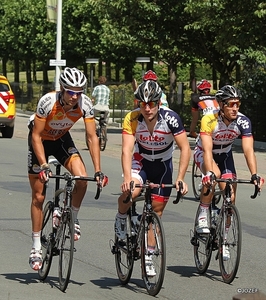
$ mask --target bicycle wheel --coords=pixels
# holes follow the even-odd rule
[[[223,216],[220,229],[220,238],[219,245],[220,249],[219,262],[221,274],[223,279],[225,283],[231,283],[234,279],[236,275],[239,265],[241,253],[242,237],[242,231],[241,227],[240,216],[238,210],[235,205],[230,205],[229,207],[224,209]]]
[[[192,185],[194,197],[197,199],[195,200],[200,200],[200,196],[202,187],[202,174],[200,170],[195,162],[196,161],[193,161],[192,170]]]
[[[69,282],[72,266],[73,261],[74,245],[74,223],[73,212],[71,208],[69,208],[63,212],[60,224],[58,231],[59,237],[59,242],[58,246],[59,254],[59,283],[61,291],[65,291]]]
[[[99,136],[98,134],[99,140],[100,150],[103,151],[105,150],[107,141],[107,133],[106,128],[105,126],[101,126],[100,128],[99,126]]]
[[[196,214],[194,228],[194,235],[192,238],[191,242],[194,247],[194,258],[195,264],[197,269],[200,274],[204,274],[207,270],[209,266],[212,254],[212,245],[210,232],[209,234],[199,234],[196,232],[196,228],[198,220],[198,216],[200,211],[200,207],[199,207]],[[210,222],[210,209],[208,210],[209,212],[208,219]]]
[[[122,285],[126,285],[129,281],[131,277],[133,269],[134,261],[132,245],[131,224],[130,220],[130,216],[128,214],[127,219],[127,232],[126,239],[122,240],[115,236],[115,264],[118,277]]]
[[[45,206],[43,213],[43,221],[41,233],[41,237],[42,255],[43,263],[41,268],[38,272],[39,276],[41,280],[45,280],[50,270],[53,254],[52,256],[53,240],[52,242],[53,236],[53,229],[52,220],[53,208],[54,206],[52,201],[48,201]]]
[[[150,295],[154,296],[158,294],[161,289],[163,282],[165,273],[166,261],[166,252],[165,237],[162,222],[159,216],[154,212],[143,218],[144,226],[144,230],[142,230],[141,243],[141,257],[142,277],[147,291]],[[156,247],[151,250],[151,246]]]

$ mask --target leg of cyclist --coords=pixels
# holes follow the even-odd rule
[[[209,193],[207,196],[206,194],[209,188],[204,185],[203,186],[201,192],[199,205],[200,211],[198,218],[198,224],[196,228],[197,233],[208,233],[210,232],[208,222],[208,212],[213,196],[214,191],[214,187],[211,188]],[[200,169],[203,174],[207,172],[205,164],[203,158],[203,152],[201,148],[196,147],[194,153],[194,158],[195,162]],[[214,160],[212,160],[212,165],[211,169],[215,176],[219,178],[221,173],[219,168]]]

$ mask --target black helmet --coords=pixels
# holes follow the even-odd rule
[[[219,90],[218,90],[215,96],[217,101],[221,101],[223,102],[229,99],[236,98],[240,100],[241,96],[241,94],[239,90],[233,86],[229,85],[226,85]]]
[[[136,99],[139,101],[147,103],[147,102],[154,101],[159,101],[162,95],[162,91],[158,83],[152,80],[147,80],[140,84],[134,94]]]

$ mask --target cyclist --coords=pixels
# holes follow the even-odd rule
[[[197,85],[197,87],[198,93],[192,93],[191,96],[191,110],[192,118],[190,128],[189,137],[197,138],[196,127],[198,122],[200,111],[202,111],[203,115],[214,112],[218,112],[219,108],[219,106],[213,95],[210,95],[211,83],[205,79],[202,79]]]
[[[158,80],[158,78],[155,72],[151,70],[148,70],[143,76],[143,81],[151,80],[157,82]],[[160,105],[164,106],[169,107],[166,95],[162,92],[162,95],[160,101]],[[134,101],[134,108],[137,108],[139,103],[139,102],[136,98]],[[135,92],[136,82],[134,79],[133,82],[135,84],[132,84],[134,92]]]
[[[105,84],[107,80],[108,79],[104,76],[100,76],[98,79],[98,84],[94,89],[92,93],[92,101],[94,105],[94,116],[98,115],[101,111],[105,111],[105,124],[107,125],[109,121],[110,112],[109,107],[110,94],[110,90]]]
[[[84,74],[79,69],[66,67],[59,77],[60,87],[60,92],[51,92],[43,96],[39,101],[37,107],[36,114],[31,117],[29,137],[28,164],[29,181],[32,191],[31,216],[32,224],[32,248],[30,253],[29,262],[32,269],[39,270],[42,265],[41,244],[40,237],[42,225],[42,208],[45,197],[42,192],[44,183],[47,179],[47,175],[50,171],[49,166],[47,162],[48,156],[52,155],[73,175],[87,176],[87,174],[84,163],[71,138],[69,131],[74,124],[83,116],[85,128],[90,146],[89,148],[94,167],[95,177],[99,184],[104,175],[101,173],[99,144],[95,129],[95,123],[93,117],[93,108],[91,100],[84,93],[87,80]],[[74,213],[75,227],[74,240],[80,239],[80,226],[77,217],[87,186],[87,181],[76,181],[72,201],[72,208]]]
[[[126,235],[126,222],[127,212],[132,202],[126,204],[123,202],[127,197],[130,191],[130,182],[133,180],[136,184],[145,183],[147,179],[155,183],[172,183],[172,177],[173,169],[172,158],[175,142],[180,149],[180,157],[177,177],[175,182],[177,186],[179,181],[183,182],[183,188],[181,191],[184,196],[188,191],[188,187],[184,180],[190,157],[190,148],[183,124],[178,114],[170,109],[159,105],[162,94],[162,91],[157,82],[149,80],[140,84],[134,94],[139,103],[138,108],[128,113],[125,118],[123,125],[122,136],[122,154],[121,158],[122,162],[123,178],[123,182],[121,186],[122,193],[118,200],[118,211],[115,221],[115,232],[118,238],[124,239]],[[164,189],[154,189],[152,192],[152,203],[154,211],[161,217],[172,190],[164,187]],[[154,276],[155,268],[150,264],[150,268],[147,272],[149,276]],[[132,194],[133,201],[140,193],[140,189],[135,189]],[[154,250],[151,244],[149,245],[150,251]],[[150,260],[149,255],[146,259]]]
[[[203,187],[201,192],[200,205],[200,212],[198,220],[198,224],[196,229],[198,233],[208,233],[210,232],[207,220],[207,215],[213,194],[213,188],[207,196],[204,194],[211,185],[215,176],[219,178],[236,178],[236,171],[233,158],[232,149],[232,145],[234,141],[238,136],[242,136],[242,147],[248,168],[251,174],[251,180],[256,184],[264,183],[257,174],[257,165],[253,147],[253,140],[251,122],[246,116],[239,112],[240,101],[241,97],[239,90],[229,84],[219,89],[215,96],[220,106],[220,110],[218,114],[209,114],[202,117],[201,124],[200,135],[197,140],[194,152],[194,160],[204,175],[202,181]],[[224,260],[228,260],[230,256],[229,249],[223,250]],[[235,202],[236,190],[236,183],[233,187],[232,201]],[[221,184],[221,188],[224,188],[225,184]]]

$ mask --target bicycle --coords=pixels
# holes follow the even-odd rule
[[[115,241],[111,240],[113,244],[111,247],[111,251],[115,256],[115,264],[118,277],[122,285],[126,285],[129,281],[131,277],[133,269],[134,261],[141,259],[142,278],[146,289],[149,294],[153,296],[158,294],[162,286],[164,278],[166,262],[166,248],[164,231],[161,219],[153,210],[152,207],[151,192],[153,188],[176,188],[176,185],[170,184],[155,184],[148,181],[144,184],[134,184],[133,180],[131,183],[131,191],[135,188],[141,188],[145,192],[143,196],[142,192],[134,201],[127,213],[127,231],[126,238],[122,240],[115,236]],[[143,212],[138,217],[136,210],[136,202],[144,200]],[[155,269],[156,275],[152,276],[148,276],[146,267],[152,262]],[[176,199],[173,203],[178,203],[181,197],[181,192],[178,190]],[[154,251],[149,251],[148,248],[149,243],[155,246]],[[126,203],[132,200],[130,195],[124,202]]]
[[[105,111],[101,111],[99,117],[94,117],[95,120],[98,121],[96,127],[96,133],[99,139],[99,142],[100,150],[103,151],[105,150],[107,142],[107,132],[105,120]],[[86,144],[88,149],[89,149],[89,145],[86,137]]]
[[[73,181],[78,180],[95,181],[97,180],[93,177],[72,176],[71,174],[67,173],[60,175],[61,165],[56,159],[49,159],[49,164],[53,164],[56,168],[56,175],[50,175],[49,178],[55,178],[55,191],[53,201],[48,201],[45,206],[43,212],[43,223],[41,233],[41,237],[42,255],[43,263],[41,268],[38,272],[40,278],[43,282],[48,275],[51,266],[52,260],[54,256],[59,256],[59,264],[58,268],[59,278],[59,286],[61,291],[64,292],[68,286],[73,262],[73,255],[76,250],[74,247],[74,221],[72,209],[71,207],[72,193],[74,186]],[[53,226],[53,213],[55,207],[60,209],[61,215],[58,227]],[[98,199],[101,191],[101,187],[97,185],[97,190],[95,199]],[[66,183],[64,188],[60,188],[60,181],[62,178]],[[47,184],[44,187],[44,193],[46,192]]]
[[[197,165],[193,159],[192,170],[192,186],[194,197],[197,199],[195,200],[200,200],[200,196],[202,187],[202,173],[198,166]],[[218,204],[221,198],[221,193],[218,185],[216,185],[214,194],[215,204]]]
[[[194,231],[192,231],[191,243],[194,247],[194,259],[197,269],[200,274],[204,274],[208,269],[213,251],[218,250],[215,259],[219,259],[220,272],[224,282],[229,284],[233,281],[237,273],[240,261],[242,241],[242,230],[239,212],[236,206],[231,202],[232,184],[235,183],[254,184],[251,180],[235,179],[221,179],[215,178],[216,183],[222,182],[227,183],[223,192],[223,200],[217,218],[211,216],[213,213],[213,209],[215,205],[214,200],[212,202],[211,209],[209,209],[208,218],[210,233],[206,234],[198,234],[196,231],[196,227],[200,210],[199,207],[196,214],[194,227]],[[254,194],[250,196],[253,200],[258,196],[259,189],[256,184]],[[208,189],[207,194],[210,193]]]

